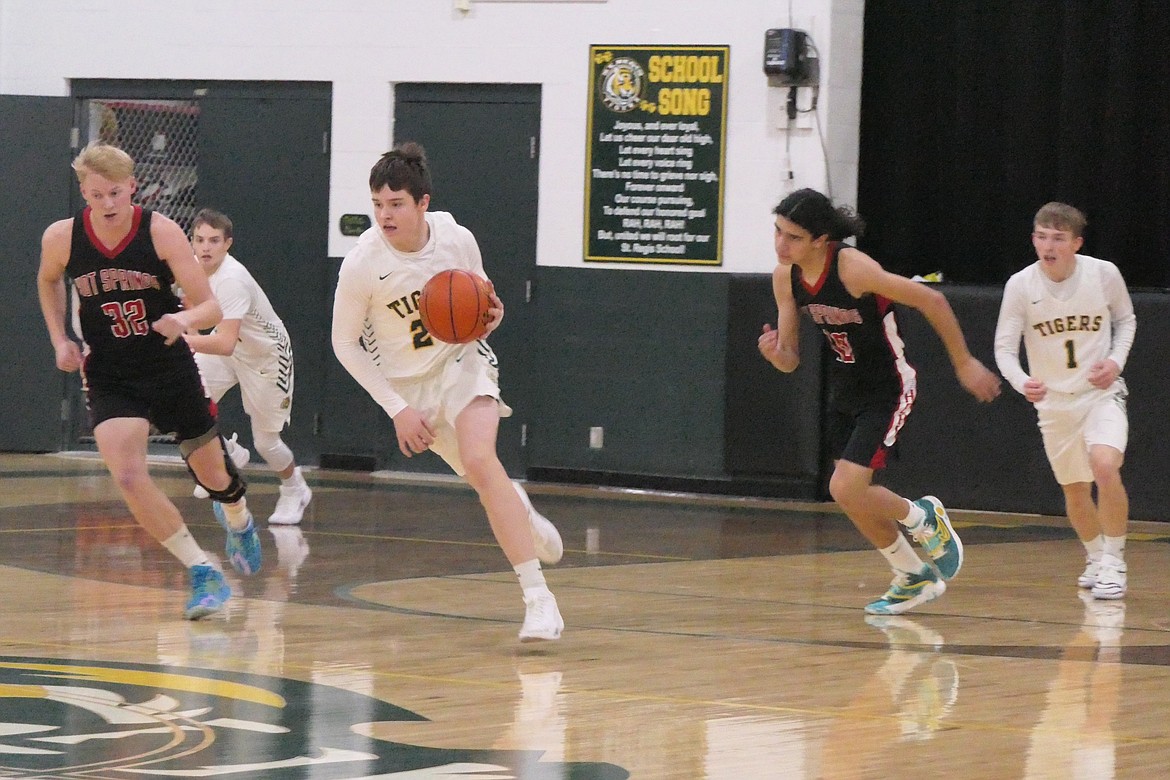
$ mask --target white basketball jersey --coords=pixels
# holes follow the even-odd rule
[[[271,364],[275,357],[291,364],[291,344],[286,328],[275,312],[267,296],[245,266],[229,254],[224,259],[221,265],[209,278],[211,290],[219,301],[225,320],[236,319],[240,321],[239,341],[230,359],[248,367],[258,370]]]
[[[1047,279],[1036,262],[1013,276],[1008,285],[1020,285],[1025,295],[1026,314],[1023,335],[1030,375],[1043,381],[1050,390],[1068,393],[1080,393],[1094,389],[1087,378],[1090,366],[1110,356],[1113,334],[1111,313],[1105,292],[1103,272],[1106,261],[1078,254],[1076,270],[1068,279],[1058,284]]]
[[[448,212],[426,212],[430,235],[425,247],[414,253],[401,252],[391,246],[377,225],[365,231],[345,258],[340,269],[334,309],[334,337],[349,341],[356,334],[368,356],[382,376],[392,381],[423,377],[445,365],[448,360],[476,346],[447,344],[432,338],[423,328],[418,303],[422,288],[434,274],[447,269],[464,269],[486,278],[478,245],[472,233],[457,223]],[[343,348],[338,357],[372,395],[372,381],[352,349]]]

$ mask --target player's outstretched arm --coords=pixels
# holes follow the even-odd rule
[[[958,321],[947,299],[941,292],[926,285],[886,271],[869,256],[855,249],[846,249],[840,253],[840,271],[842,280],[851,294],[858,296],[865,293],[872,293],[918,310],[924,315],[943,343],[960,384],[979,401],[989,402],[999,396],[1001,382],[999,378],[971,354]]]

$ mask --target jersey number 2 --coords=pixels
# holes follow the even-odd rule
[[[837,355],[837,360],[843,363],[850,364],[854,363],[856,359],[850,343],[847,332],[832,332],[827,334],[831,347]]]
[[[109,302],[101,304],[101,310],[112,319],[111,332],[116,338],[126,338],[132,336],[140,336],[148,334],[150,329],[146,319],[146,308],[143,299],[132,299],[134,300]]]
[[[413,336],[413,345],[415,349],[420,349],[426,347],[433,346],[434,343],[429,333],[424,327],[421,319],[411,321],[411,329]]]

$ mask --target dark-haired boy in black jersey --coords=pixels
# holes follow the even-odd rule
[[[896,302],[920,310],[942,340],[961,385],[980,401],[992,401],[1000,392],[1000,379],[970,354],[958,322],[945,297],[935,289],[888,272],[866,254],[839,241],[861,233],[865,223],[849,209],[834,206],[826,195],[804,188],[789,195],[775,209],[775,249],[779,263],[773,274],[773,289],[778,309],[777,328],[765,325],[757,343],[761,354],[777,369],[789,373],[799,366],[798,311],[804,310],[822,330],[835,356],[828,370],[829,403],[828,444],[836,464],[829,484],[830,494],[864,536],[885,556],[895,575],[888,592],[864,608],[870,614],[899,614],[940,596],[963,563],[963,549],[940,500],[930,495],[912,502],[873,482],[874,471],[882,468],[916,396],[916,371],[906,360],[893,306]],[[924,563],[898,529],[899,522],[927,552],[932,563]]]
[[[44,231],[38,279],[39,298],[59,369],[67,371],[82,369],[86,400],[98,449],[135,520],[191,570],[192,594],[183,614],[191,620],[219,611],[231,593],[221,574],[191,536],[176,507],[150,478],[146,458],[150,424],[177,437],[181,453],[195,478],[223,507],[229,561],[241,574],[254,574],[261,566],[260,544],[244,499],[245,483],[226,455],[191,350],[180,337],[190,328],[210,328],[223,316],[183,230],[172,220],[131,203],[136,187],[133,158],[114,146],[97,143],[86,146],[73,162],[86,206],[74,217],[55,222]],[[66,274],[72,279],[79,298],[82,335],[87,347],[85,357],[65,329]],[[184,289],[190,306],[183,311],[171,287],[177,282]]]

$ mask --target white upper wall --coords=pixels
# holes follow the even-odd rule
[[[725,3],[697,0],[169,0],[0,0],[0,94],[68,96],[71,78],[143,79],[296,80],[332,82],[333,100],[329,252],[341,257],[353,242],[336,231],[342,213],[369,213],[368,170],[392,140],[394,82],[541,83],[542,115],[537,260],[540,265],[581,266],[590,45],[730,45],[722,266],[708,271],[768,272],[774,265],[770,208],[794,186],[830,190],[838,202],[856,202],[863,0],[737,0]],[[788,139],[784,112],[787,89],[770,87],[762,70],[764,30],[789,26],[808,31],[820,55],[822,85],[816,115],[803,115]],[[691,266],[589,264],[594,267],[701,270]],[[812,91],[801,89],[799,106],[808,107]]]

